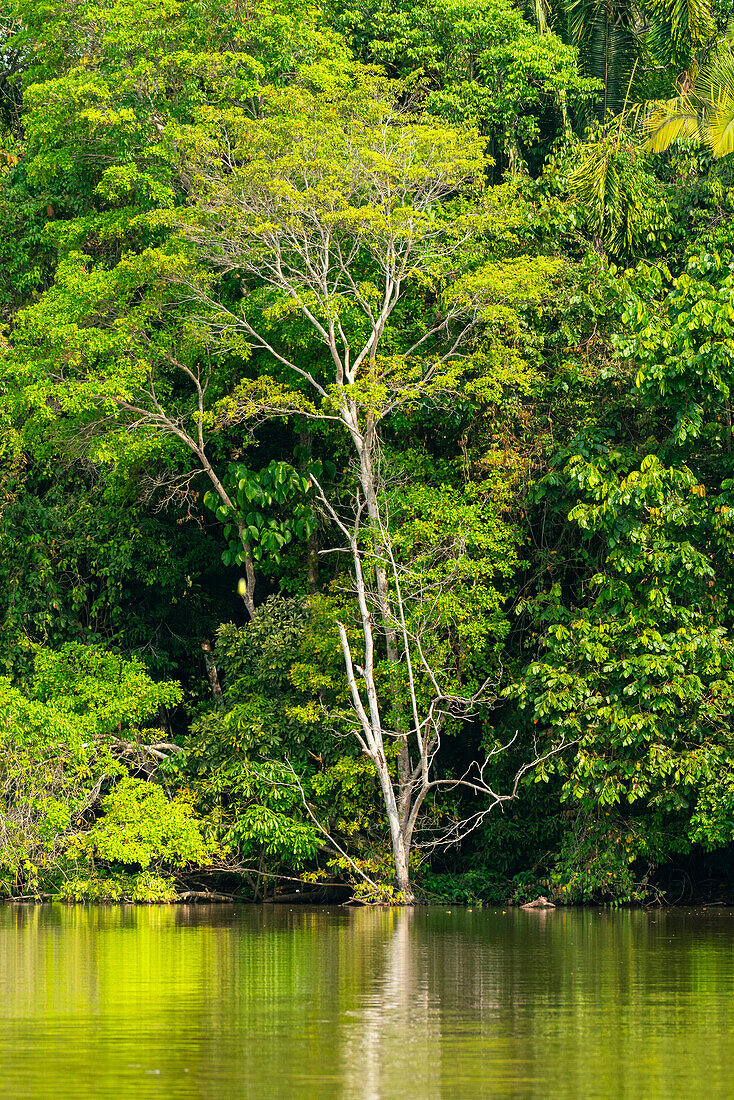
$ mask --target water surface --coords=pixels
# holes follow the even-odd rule
[[[30,1098],[229,1098],[384,1100],[396,1098],[639,1098],[734,1097],[734,911],[721,909],[668,911],[362,910],[296,907],[52,907],[0,906],[0,1079],[4,1096]]]

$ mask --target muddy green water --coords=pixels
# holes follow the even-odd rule
[[[420,1098],[645,1098],[734,1097],[734,910],[649,912],[456,910],[376,911],[313,908],[0,906],[0,1088],[6,1097],[190,1098]]]

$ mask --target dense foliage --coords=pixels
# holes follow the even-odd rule
[[[734,222],[734,54],[725,4],[382,0],[341,5],[294,0],[101,0],[8,0],[0,27],[0,619],[0,895],[159,902],[187,896],[496,900],[542,892],[564,902],[646,900],[727,877],[734,844]]]

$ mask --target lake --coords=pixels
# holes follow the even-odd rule
[[[88,907],[0,906],[0,1081],[7,1097],[226,1098],[379,1100],[383,1098],[643,1098],[734,1097],[734,911],[729,909],[646,911],[563,910],[543,911],[445,909],[377,910],[274,906]]]

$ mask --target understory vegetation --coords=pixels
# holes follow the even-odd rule
[[[316,0],[6,0],[0,20],[0,897],[153,902],[184,898],[492,902],[546,895],[557,903],[676,901],[731,878],[734,846],[734,28],[730,0],[532,0]]]

